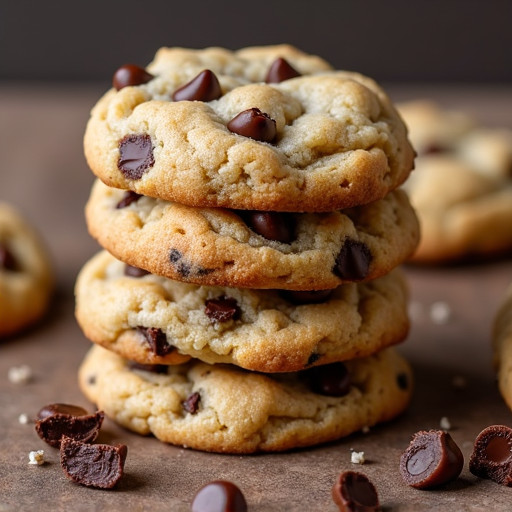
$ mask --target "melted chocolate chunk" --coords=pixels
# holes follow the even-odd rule
[[[116,209],[120,209],[124,208],[137,201],[142,195],[132,191],[126,191],[120,201],[116,204]]]
[[[144,364],[133,361],[129,361],[127,366],[131,369],[146,371],[153,373],[162,374],[167,374],[168,370],[168,365],[152,364]]]
[[[284,299],[296,305],[316,303],[322,303],[328,300],[332,294],[334,290],[332,289],[328,289],[326,290],[298,291],[288,290],[280,290],[279,293]]]
[[[199,393],[200,392],[194,392],[188,396],[186,400],[182,402],[182,405],[185,410],[191,414],[196,414],[198,410],[201,397]]]
[[[127,453],[127,446],[120,444],[113,446],[102,444],[96,444],[92,445],[76,441],[68,437],[63,437],[60,448],[60,459],[61,465],[67,477],[73,481],[84,486],[108,489],[113,488],[122,476]]]
[[[506,486],[512,486],[512,428],[502,425],[493,425],[482,430],[475,440],[473,452],[470,458],[469,467],[472,474],[481,478],[487,478]]]
[[[269,240],[278,241],[284,243],[290,243],[296,238],[295,231],[296,227],[295,222],[295,217],[293,214],[277,212],[247,211],[244,212],[240,211],[239,214],[244,221],[251,230]]]
[[[90,415],[83,408],[71,405],[58,403],[48,405],[44,407],[39,411],[35,425],[36,431],[40,438],[52,446],[59,447],[63,436],[87,443],[93,442],[98,436],[104,417],[104,413],[100,411]]]
[[[314,367],[300,372],[301,378],[305,380],[312,392],[323,395],[340,397],[345,395],[350,391],[351,385],[351,381],[350,376],[346,367],[341,361],[336,363]]]
[[[338,506],[340,512],[377,512],[380,508],[378,495],[374,485],[364,474],[352,471],[345,471],[340,474],[332,489],[332,496],[333,500]]]
[[[228,481],[219,480],[210,482],[198,491],[193,500],[191,508],[192,512],[247,512],[247,504],[244,496],[238,487],[234,484]]]
[[[193,101],[199,101],[208,102],[219,98],[222,94],[221,88],[218,80],[216,76],[212,71],[207,69],[198,74],[195,78],[175,91],[172,96],[173,101],[182,101],[186,100]]]
[[[117,69],[113,76],[112,84],[115,89],[119,91],[121,89],[127,86],[135,86],[147,83],[155,77],[143,68],[132,64],[126,64]]]
[[[13,271],[17,270],[17,266],[16,261],[9,249],[0,241],[0,269],[10,270]]]
[[[290,65],[288,61],[283,58],[278,58],[271,64],[264,82],[269,83],[279,83],[286,80],[297,77],[301,75],[297,70]]]
[[[440,486],[456,479],[462,471],[464,459],[460,449],[447,432],[440,430],[418,431],[413,437],[408,448],[402,455],[400,461],[400,472],[405,482],[410,486],[421,489],[426,489]]]
[[[124,272],[125,275],[130,277],[139,278],[144,276],[150,274],[147,270],[134,266],[126,264],[125,263]]]
[[[227,128],[232,132],[258,141],[267,142],[273,142],[277,136],[276,122],[267,115],[257,108],[251,108],[240,113],[236,116],[227,124]]]
[[[151,137],[146,134],[133,134],[124,136],[119,142],[119,147],[120,155],[118,161],[118,168],[123,173],[126,178],[135,180],[141,178],[145,171],[154,165],[153,148]]]
[[[164,356],[168,354],[174,350],[174,347],[168,343],[165,333],[161,329],[157,328],[147,328],[139,326],[137,330],[143,334],[149,345],[153,353],[158,356]]]
[[[342,279],[359,280],[363,279],[368,275],[370,263],[372,259],[372,255],[369,249],[364,243],[347,238],[337,257],[333,271],[336,274]]]
[[[232,319],[236,320],[240,315],[240,309],[235,299],[227,296],[223,296],[218,298],[205,300],[205,313],[213,322],[225,322]]]

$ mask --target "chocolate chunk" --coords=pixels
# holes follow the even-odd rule
[[[288,61],[283,58],[278,58],[271,64],[264,82],[269,83],[279,83],[286,80],[297,77],[301,75],[297,70],[290,65]]]
[[[227,127],[231,132],[263,142],[272,142],[275,140],[277,132],[276,127],[276,122],[267,115],[257,108],[251,108],[240,113],[231,120],[227,125]]]
[[[199,392],[194,392],[188,396],[186,400],[182,402],[182,405],[185,410],[191,414],[193,414],[197,413],[201,396],[200,396]]]
[[[219,480],[210,482],[198,491],[193,500],[191,508],[192,512],[247,512],[247,504],[244,496],[238,487],[234,484],[228,481]]]
[[[372,258],[370,250],[364,243],[347,238],[337,257],[333,271],[336,274],[342,279],[359,280],[364,279],[368,274],[369,268]]]
[[[125,263],[124,272],[125,275],[130,277],[139,278],[144,276],[150,274],[147,270],[134,266],[126,264]]]
[[[126,191],[120,201],[116,204],[116,209],[120,209],[124,208],[137,201],[142,195],[132,191]]]
[[[345,471],[340,474],[332,489],[332,496],[333,500],[338,506],[340,512],[377,512],[380,508],[378,495],[375,487],[371,481],[363,474],[352,471]]]
[[[159,364],[144,364],[133,361],[129,361],[128,364],[129,368],[132,369],[146,371],[153,373],[162,374],[167,374],[168,370],[168,366]]]
[[[151,137],[146,134],[133,134],[124,136],[119,142],[119,148],[120,154],[117,165],[120,171],[129,179],[140,179],[146,170],[154,165],[153,148]]]
[[[177,272],[184,277],[188,277],[190,273],[191,269],[190,265],[182,261],[182,256],[181,252],[176,249],[171,249],[169,256],[170,261],[176,269]]]
[[[321,303],[327,301],[330,296],[332,295],[333,289],[328,289],[326,290],[296,291],[292,290],[280,290],[279,293],[284,299],[296,305],[316,303]]]
[[[119,91],[121,89],[127,86],[134,86],[144,84],[148,82],[154,78],[154,76],[147,72],[144,68],[131,64],[127,64],[122,66],[114,72],[112,83],[114,88]]]
[[[213,322],[225,322],[229,320],[239,318],[240,314],[240,309],[235,299],[227,296],[221,296],[223,297],[205,300],[205,313]]]
[[[165,333],[161,329],[157,328],[148,328],[139,326],[137,330],[143,334],[149,345],[153,353],[158,356],[164,356],[168,354],[174,350],[174,347],[168,343]]]
[[[222,94],[221,88],[218,80],[216,76],[212,71],[207,69],[198,74],[195,78],[175,91],[172,96],[173,101],[182,101],[186,100],[193,101],[199,101],[208,102],[219,98]]]
[[[469,467],[472,474],[481,478],[487,478],[506,486],[512,486],[512,428],[502,425],[491,425],[480,432],[475,441],[473,452],[470,458]]]
[[[413,437],[408,447],[401,456],[400,463],[400,472],[405,482],[410,486],[421,489],[426,489],[440,486],[456,479],[462,471],[464,459],[460,449],[447,432],[440,430],[418,431]]]
[[[307,362],[306,365],[307,366],[311,366],[321,358],[321,355],[316,353],[312,353],[309,357]]]
[[[403,390],[407,390],[409,386],[409,380],[407,374],[403,373],[401,373],[397,375],[396,379],[398,387]]]
[[[350,376],[346,367],[342,362],[337,362],[300,371],[300,377],[306,381],[311,390],[315,393],[323,395],[340,397],[345,395],[350,391],[351,385],[351,381]]]
[[[40,438],[52,446],[59,447],[63,436],[69,437],[75,440],[89,443],[95,440],[98,436],[104,417],[103,411],[98,411],[94,414],[88,414],[85,409],[72,405],[56,403],[45,406],[39,411],[35,424],[35,428]]]
[[[9,249],[0,241],[0,269],[10,270],[13,271],[17,270],[17,266],[16,261]]]
[[[62,440],[60,450],[60,459],[61,465],[67,477],[73,481],[85,486],[107,489],[113,488],[122,476],[127,453],[127,446],[120,444],[113,446],[102,444],[96,444],[92,445],[77,441],[65,436]]]
[[[247,211],[239,211],[238,213],[251,230],[269,240],[278,241],[284,243],[290,243],[296,238],[295,231],[296,227],[295,222],[295,216],[292,214],[277,212]]]

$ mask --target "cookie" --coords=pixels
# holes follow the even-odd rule
[[[36,232],[13,206],[5,202],[0,202],[0,337],[11,335],[34,323],[41,318],[47,308],[53,286],[53,275],[49,258],[40,238]]]
[[[104,250],[91,259],[81,270],[76,282],[76,316],[80,326],[89,339],[126,358],[144,364],[174,364],[187,355],[209,363],[231,363],[244,368],[264,372],[298,371],[310,366],[365,356],[404,339],[408,332],[407,290],[404,278],[398,269],[386,276],[368,283],[343,285],[332,291],[310,292],[280,292],[276,290],[258,290],[197,286],[149,274],[141,274],[112,257]],[[155,333],[154,340],[148,339],[148,331]]]
[[[107,185],[191,206],[274,211],[331,211],[367,203],[382,198],[406,179],[412,169],[414,156],[404,124],[385,92],[371,79],[354,72],[329,71],[326,63],[289,47],[278,46],[229,52],[218,48],[202,50],[161,50],[148,68],[128,71],[98,102],[92,110],[84,138],[85,155],[92,171]],[[264,82],[273,60],[287,54],[285,61],[301,76],[279,75],[283,81]]]
[[[419,154],[416,160],[416,169],[404,186],[419,217],[421,229],[421,241],[411,261],[430,263],[448,262],[470,258],[484,258],[510,251],[512,246],[512,130],[481,127],[466,114],[442,110],[439,106],[428,102],[417,101],[398,106],[410,129],[411,138],[416,145]]]
[[[86,209],[86,218],[89,231],[102,247],[124,262],[161,276],[202,285],[307,290],[334,288],[345,282],[370,280],[385,274],[409,257],[416,247],[419,235],[417,219],[403,190],[396,190],[381,200],[361,207],[328,213],[265,213],[238,211],[216,208],[195,208],[131,193],[106,186],[98,179],[93,187]]]
[[[112,419],[124,427],[141,434],[152,434],[162,441],[205,451],[232,453],[244,453],[287,450],[338,439],[362,429],[393,418],[405,409],[411,397],[412,373],[408,363],[391,348],[369,357],[320,367],[303,372],[271,375],[246,371],[230,365],[210,365],[194,360],[181,365],[154,368],[150,371],[133,368],[127,360],[99,346],[94,345],[79,368],[79,383],[83,393]]]

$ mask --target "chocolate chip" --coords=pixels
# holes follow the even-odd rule
[[[207,69],[198,74],[196,77],[186,84],[178,89],[173,93],[172,98],[175,101],[182,101],[186,100],[193,101],[199,101],[208,102],[219,98],[222,94],[221,88],[218,80],[216,76],[212,71]]]
[[[113,76],[112,84],[117,91],[127,86],[134,86],[144,84],[148,82],[154,78],[154,76],[147,72],[144,68],[131,64],[126,64],[117,69]]]
[[[399,388],[403,390],[407,390],[409,386],[409,380],[407,374],[403,373],[399,373],[396,377],[397,384]]]
[[[380,508],[378,495],[375,487],[371,481],[363,474],[352,471],[345,471],[340,474],[332,489],[332,496],[333,500],[338,506],[340,512],[377,512]]]
[[[195,496],[192,503],[192,512],[247,512],[247,504],[244,496],[238,487],[234,484],[228,481],[218,480],[209,483],[200,489]]]
[[[168,343],[167,338],[165,334],[161,329],[157,328],[147,328],[139,326],[137,330],[143,334],[149,345],[153,353],[158,356],[164,356],[168,354],[174,350],[174,347]]]
[[[300,377],[306,381],[311,390],[315,393],[323,395],[340,397],[345,395],[350,391],[351,381],[349,373],[345,365],[341,362],[337,362],[304,370],[300,372]]]
[[[154,165],[153,148],[151,137],[146,134],[133,134],[124,136],[119,142],[119,146],[120,156],[117,164],[120,171],[129,179],[140,179],[146,170]]]
[[[173,265],[179,274],[184,277],[188,277],[191,271],[191,266],[185,262],[181,261],[183,256],[182,256],[181,252],[176,249],[171,249],[169,256],[170,261]]]
[[[144,364],[133,361],[129,361],[128,364],[129,368],[132,369],[145,371],[158,374],[168,374],[168,366],[159,364]]]
[[[0,269],[10,270],[13,271],[17,270],[17,266],[16,261],[12,254],[5,244],[0,242]]]
[[[306,366],[311,366],[321,358],[321,355],[316,353],[311,353],[306,364]]]
[[[240,309],[235,299],[227,296],[222,296],[222,297],[211,299],[207,299],[205,302],[205,313],[213,322],[225,322],[229,320],[239,318],[240,314]]]
[[[297,77],[301,75],[297,70],[290,65],[288,61],[283,58],[278,58],[271,64],[264,82],[269,83],[279,83],[286,80]]]
[[[257,108],[251,108],[240,113],[231,120],[227,125],[227,127],[231,132],[263,142],[273,142],[277,133],[275,120],[271,119],[268,115]]]
[[[198,410],[200,399],[201,398],[199,392],[194,392],[188,396],[186,400],[182,402],[182,405],[185,410],[191,414],[196,414]]]
[[[95,440],[99,433],[104,417],[103,411],[98,411],[94,414],[89,414],[83,408],[71,405],[58,403],[48,405],[44,407],[39,411],[35,425],[36,431],[40,438],[52,446],[59,447],[63,436],[69,437],[75,440],[89,443]]]
[[[116,209],[120,209],[124,208],[137,201],[142,195],[132,191],[126,191],[120,201],[116,204]]]
[[[113,488],[117,483],[123,474],[127,451],[126,445],[119,444],[114,446],[102,444],[86,444],[72,439],[65,436],[62,440],[60,450],[60,459],[61,465],[67,477],[79,484],[89,487],[93,487],[107,489]]]
[[[296,305],[316,303],[321,303],[327,301],[332,294],[334,289],[328,289],[326,290],[298,291],[290,290],[280,290],[279,293],[284,299]]]
[[[295,216],[292,214],[277,212],[247,211],[239,211],[238,213],[251,230],[269,240],[278,241],[284,243],[290,243],[296,238],[295,231],[296,227],[295,222]]]
[[[512,486],[512,428],[502,425],[493,425],[482,430],[475,440],[473,452],[470,458],[469,467],[472,474],[481,478],[487,478],[506,486]]]
[[[362,242],[357,241],[347,238],[338,255],[333,270],[333,272],[343,279],[358,280],[364,279],[368,274],[370,264],[372,259],[372,255],[368,247]]]
[[[400,463],[400,472],[405,482],[410,486],[421,489],[426,489],[440,486],[456,479],[462,471],[464,459],[460,449],[447,432],[440,430],[418,431],[413,437],[408,447],[401,456]]]
[[[139,278],[144,276],[150,274],[147,270],[134,266],[126,264],[125,263],[124,272],[125,275],[130,277]]]

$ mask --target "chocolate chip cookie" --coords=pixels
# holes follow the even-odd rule
[[[143,369],[99,346],[93,346],[79,369],[79,384],[85,395],[115,421],[127,428],[141,434],[153,434],[161,441],[205,451],[232,453],[245,453],[286,450],[316,444],[341,438],[359,430],[393,418],[405,408],[410,400],[412,388],[412,375],[408,363],[392,349],[387,349],[367,358],[313,368],[302,372],[272,375],[246,371],[230,365],[211,365],[193,360],[182,365],[150,367]]]
[[[383,199],[367,205],[330,213],[289,213],[236,211],[218,208],[195,208],[111,188],[96,180],[85,211],[89,231],[105,249],[124,262],[168,278],[204,285],[305,290],[332,289],[345,282],[369,281],[387,273],[410,256],[417,244],[419,233],[417,219],[404,191],[396,190]]]

